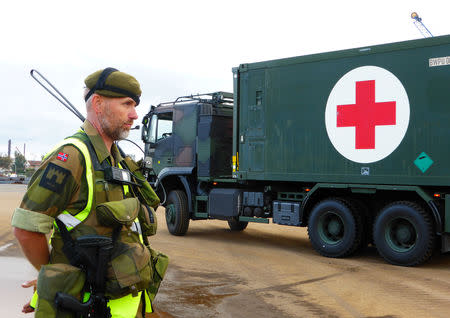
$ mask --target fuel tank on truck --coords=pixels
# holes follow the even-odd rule
[[[313,55],[240,65],[234,69],[235,103],[236,120],[234,154],[238,159],[238,171],[234,172],[234,177],[244,180],[298,181],[315,182],[422,185],[450,185],[450,36],[437,37]]]

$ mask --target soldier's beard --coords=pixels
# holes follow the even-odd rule
[[[102,129],[105,134],[109,137],[114,140],[122,140],[127,138],[129,134],[129,130],[121,126],[125,123],[119,122],[114,120],[108,116],[104,116],[99,118],[99,121]]]

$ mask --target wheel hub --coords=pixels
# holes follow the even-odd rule
[[[396,232],[396,236],[399,242],[404,244],[411,241],[412,235],[411,229],[407,226],[405,225],[401,225],[397,228]]]
[[[409,220],[402,218],[398,218],[391,221],[386,228],[385,236],[388,244],[392,247],[391,248],[398,252],[404,252],[408,251],[413,248],[416,242],[416,230],[413,224]]]
[[[339,243],[343,239],[344,233],[344,225],[342,220],[339,215],[331,211],[325,214],[320,218],[318,226],[318,232],[322,240],[328,244],[333,245]]]
[[[335,219],[334,219],[330,221],[328,225],[328,231],[331,235],[335,236],[339,234],[341,231],[342,226],[341,225],[339,221]]]

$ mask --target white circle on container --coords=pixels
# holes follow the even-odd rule
[[[410,109],[408,96],[400,80],[393,74],[384,68],[373,66],[361,66],[350,71],[340,78],[333,88],[328,98],[325,113],[325,123],[328,136],[335,149],[343,156],[352,161],[360,163],[369,163],[378,161],[387,157],[399,146],[405,135],[408,127],[410,115]]]

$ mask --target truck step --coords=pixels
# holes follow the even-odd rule
[[[195,207],[194,214],[195,218],[202,219],[206,219],[209,217],[207,211],[207,206],[208,196],[196,196],[195,199]]]
[[[239,216],[239,221],[247,222],[264,223],[268,224],[269,223],[269,219],[265,218],[258,218],[242,216]]]

